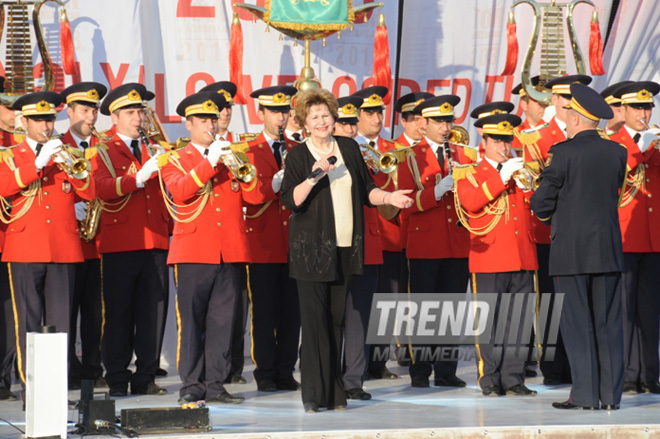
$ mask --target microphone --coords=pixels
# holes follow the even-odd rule
[[[323,172],[322,169],[318,168],[313,171],[310,174],[307,178],[308,179],[314,179]],[[337,160],[336,156],[332,156],[327,159],[330,165],[334,165],[335,164]]]

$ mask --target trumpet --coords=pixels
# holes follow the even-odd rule
[[[60,151],[53,155],[53,160],[62,171],[76,179],[83,180],[89,177],[91,173],[92,167],[90,162],[84,158],[75,156],[70,150],[71,146],[63,144]],[[42,135],[50,140],[60,139],[64,136],[61,134],[50,137],[47,132],[43,132]]]
[[[375,172],[381,172],[389,174],[395,171],[399,163],[405,160],[405,155],[407,150],[411,149],[410,147],[393,150],[386,153],[382,153],[367,144],[363,145],[365,149],[362,153],[366,164]]]
[[[462,146],[468,145],[470,141],[470,136],[466,129],[460,126],[453,126],[450,131],[450,132],[447,136],[447,140],[448,142]]]
[[[535,190],[539,187],[540,169],[538,162],[534,161],[528,161],[523,163],[523,168],[514,171],[511,177],[524,188],[525,191]],[[500,155],[509,159],[513,158],[500,151]]]
[[[237,180],[243,183],[250,183],[256,176],[256,168],[250,163],[247,155],[243,152],[235,150],[230,146],[221,149],[226,150],[231,150],[230,154],[221,155],[220,161],[226,166]],[[209,130],[208,133],[214,140],[219,140],[218,136]]]
[[[652,125],[654,126],[649,126],[645,119],[640,119],[640,121],[644,126],[645,130],[653,129],[657,129],[660,128],[657,124]]]

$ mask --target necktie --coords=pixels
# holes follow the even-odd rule
[[[83,149],[87,149],[89,146],[88,142],[86,141],[82,141],[81,140],[80,145]]]
[[[444,161],[445,163],[444,151],[442,145],[438,145],[438,147],[436,151],[436,156],[442,172],[444,173]]]
[[[500,172],[503,167],[502,163],[498,163],[497,167],[497,171]]]
[[[369,145],[371,148],[375,148],[375,142],[373,141],[369,141]]]
[[[135,139],[131,141],[131,149],[132,149],[135,156],[140,163],[142,163],[142,161],[140,143],[137,139]]]
[[[296,132],[295,132],[292,134],[292,138],[298,142],[300,142],[302,139],[300,133]]]
[[[209,150],[209,148],[205,148],[203,154],[204,157],[207,157]]]
[[[633,137],[633,141],[636,143],[638,143],[641,137],[641,134],[640,133],[636,133]]]
[[[39,143],[36,146],[35,155],[38,156],[43,146],[43,144]]]
[[[282,160],[280,148],[280,142],[277,141],[272,144],[273,152],[276,161],[279,169],[280,167],[281,169],[282,161]]]

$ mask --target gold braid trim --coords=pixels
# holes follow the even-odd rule
[[[199,196],[195,200],[190,203],[184,204],[176,204],[168,193],[162,178],[161,170],[159,167],[158,174],[158,178],[161,189],[161,193],[167,210],[171,217],[176,221],[182,223],[188,223],[194,221],[203,211],[209,200],[213,191],[211,181],[207,181],[198,192]],[[180,170],[183,174],[187,173],[178,159],[178,155],[172,154],[169,157],[169,161],[176,169]],[[181,208],[189,208],[193,211],[186,213],[179,213]]]
[[[421,176],[419,171],[414,152],[411,150],[407,155],[407,161],[408,167],[412,175],[418,191],[425,190],[421,180]]]
[[[265,212],[268,207],[272,204],[273,200],[269,200],[268,202],[264,203],[260,209],[254,214],[253,215],[249,215],[245,214],[245,218],[250,219],[258,218],[260,216]]]
[[[531,143],[525,145],[528,146],[528,150],[532,159],[533,160],[540,164],[539,165],[540,170],[544,169],[545,167],[545,160],[544,160],[541,152],[539,147],[538,147],[537,143]]]
[[[642,193],[646,193],[645,180],[645,167],[643,163],[638,165],[634,171],[627,174],[624,187],[621,194],[619,207],[623,207],[629,204],[635,197],[641,188]]]
[[[508,195],[506,191],[501,194],[497,199],[487,204],[484,208],[482,213],[474,215],[469,213],[469,212],[461,206],[458,191],[454,191],[454,197],[457,215],[460,222],[469,232],[477,236],[483,236],[491,232],[497,225],[501,219],[502,216],[505,216],[505,222],[508,222],[509,214],[509,208]],[[478,228],[470,227],[469,219],[478,219],[487,215],[490,215],[494,217],[485,226]]]
[[[98,199],[103,211],[110,213],[116,213],[121,211],[128,203],[133,193],[122,196],[117,202],[105,201],[98,198]],[[117,175],[111,160],[105,148],[103,147],[97,147],[97,153],[113,178],[117,180]],[[134,163],[132,163],[128,171],[129,174],[137,173],[137,169]],[[116,185],[119,189],[119,184]],[[116,182],[119,183],[119,180]]]
[[[41,180],[39,177],[19,193],[23,198],[20,202],[15,199],[13,205],[10,200],[0,197],[0,221],[6,224],[9,224],[23,217],[32,206],[35,198],[38,194],[39,202],[41,202],[42,195]],[[14,162],[12,153],[5,155],[4,159],[10,171],[13,171],[17,176],[19,171]]]

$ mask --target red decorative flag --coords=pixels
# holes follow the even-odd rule
[[[65,73],[69,75],[73,75],[76,73],[75,54],[70,25],[65,9],[62,6],[60,14],[60,41],[61,47],[62,65]]]
[[[243,37],[242,28],[238,14],[234,11],[231,29],[231,33],[229,57],[230,81],[234,83],[237,87],[237,91],[233,101],[237,104],[245,104],[246,102],[243,93],[243,73],[242,69],[243,57]]]
[[[509,12],[507,27],[507,54],[506,63],[502,75],[514,75],[517,64],[519,49],[517,38],[517,28],[514,16],[513,11]]]
[[[375,32],[374,45],[373,85],[384,86],[388,88],[388,92],[383,100],[386,105],[390,103],[392,94],[391,90],[392,76],[391,72],[389,51],[388,32],[385,23],[385,18],[382,13],[379,17],[379,22]]]
[[[603,42],[600,30],[597,11],[594,11],[592,15],[589,45],[589,56],[590,68],[592,75],[597,76],[603,75],[606,73],[603,66],[602,56],[603,48]]]

